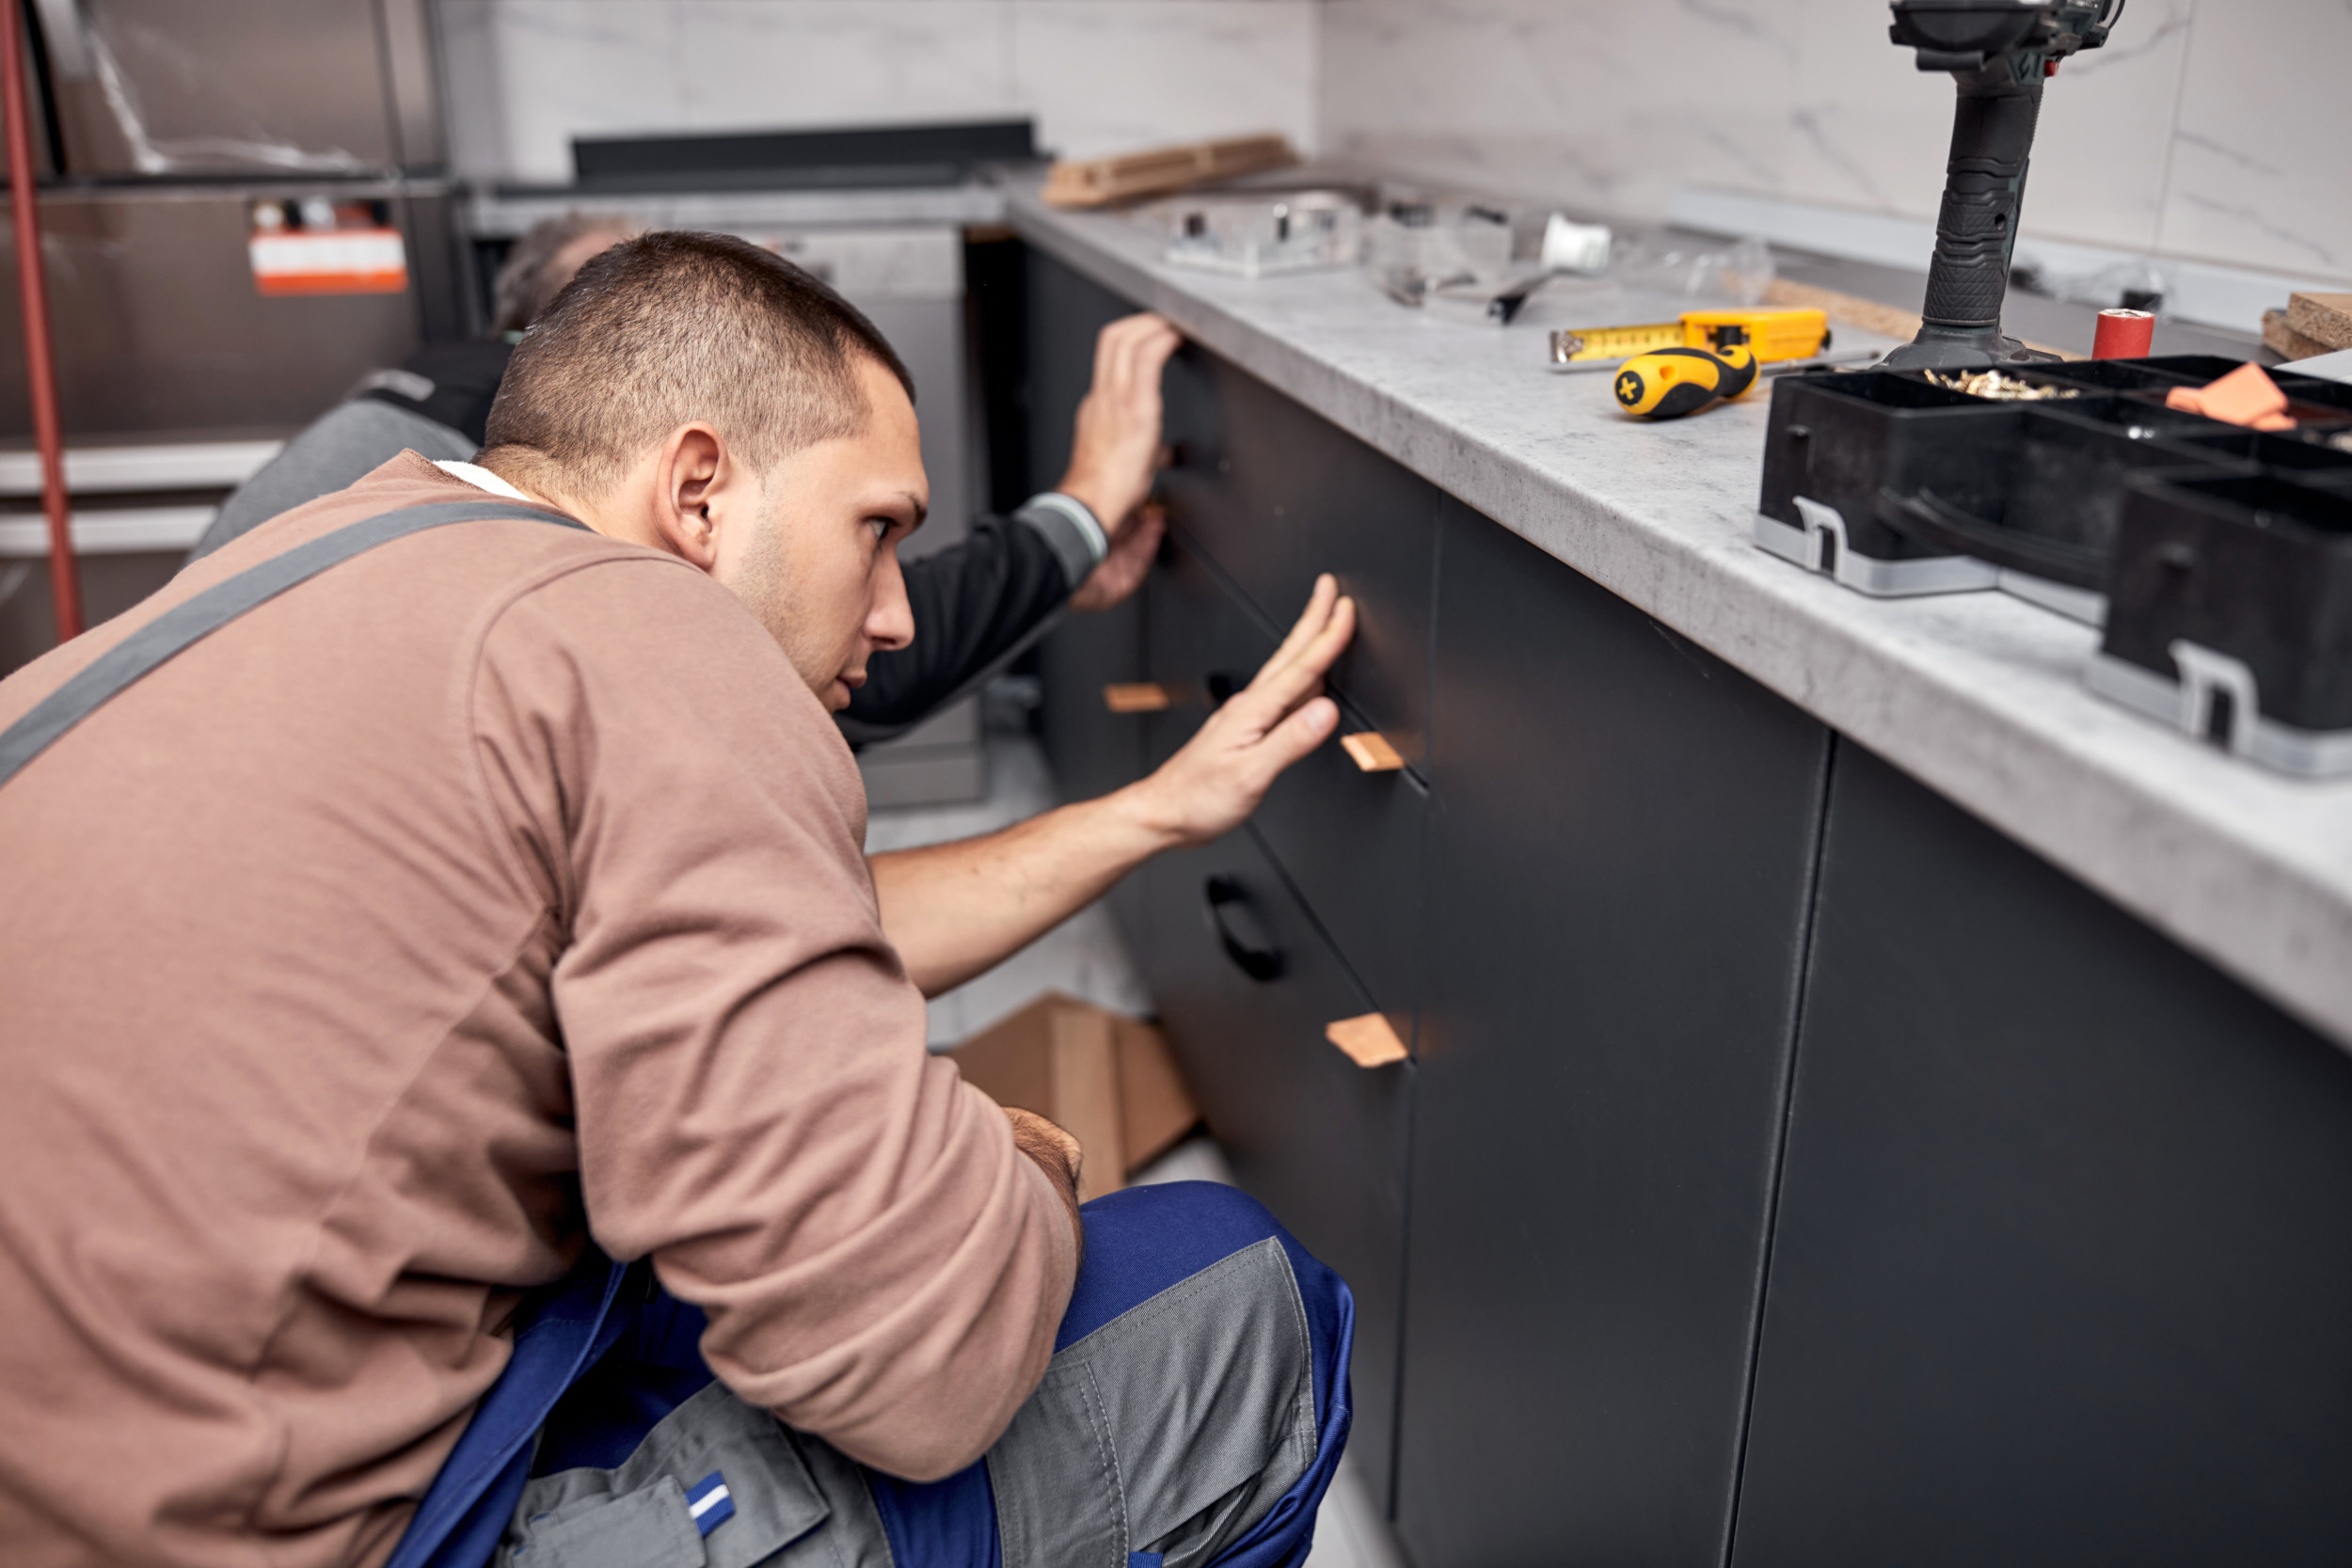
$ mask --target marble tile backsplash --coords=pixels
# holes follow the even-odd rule
[[[1311,150],[1317,130],[1319,0],[438,0],[453,158],[462,174],[503,181],[563,182],[571,176],[570,138],[579,135],[802,127],[1034,115],[1041,146],[1082,157],[1168,141],[1273,130]]]
[[[1886,39],[1884,0],[1326,0],[1322,8],[1322,146],[1327,151],[1637,217],[1658,215],[1676,188],[1703,185],[1932,221],[1941,191],[1953,98],[1948,77],[1920,74]],[[2352,0],[2133,0],[2110,45],[2067,63],[2046,95],[2024,226],[2028,234],[2308,276],[2352,277],[2352,181],[2344,174],[2352,124]]]

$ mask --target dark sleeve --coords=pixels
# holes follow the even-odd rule
[[[362,397],[342,404],[289,440],[281,451],[227,498],[189,557],[199,559],[280,514],[347,486],[408,449],[433,460],[466,460],[479,449],[465,434],[407,409]]]
[[[982,683],[1041,634],[1091,567],[1081,545],[1073,556],[1061,518],[1048,515],[1033,517],[1034,505],[1010,517],[985,516],[975,520],[966,540],[908,563],[904,569],[916,636],[908,649],[875,654],[868,664],[868,679],[838,719],[843,732],[855,745],[887,738]]]

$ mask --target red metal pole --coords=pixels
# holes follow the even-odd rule
[[[83,610],[77,564],[72,548],[44,275],[25,85],[20,0],[0,0],[0,97],[4,97],[8,165],[26,362],[36,441],[41,463],[44,511],[50,533],[50,581],[58,641],[70,641],[83,630]]]

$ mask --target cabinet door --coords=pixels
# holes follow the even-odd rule
[[[1357,638],[1332,672],[1332,690],[1347,711],[1346,729],[1377,729],[1417,771],[1424,761],[1428,719],[1428,669],[1437,517],[1445,498],[1434,486],[1248,373],[1199,349],[1184,350],[1167,377],[1168,431],[1176,463],[1161,483],[1172,517],[1273,633],[1285,632],[1305,606],[1317,574],[1331,572],[1359,606]]]
[[[1360,1069],[1324,1037],[1327,1023],[1373,1010],[1252,835],[1245,829],[1208,847],[1162,858],[1144,871],[1152,936],[1149,967],[1153,993],[1173,1049],[1241,1183],[1352,1287],[1359,1313],[1352,1368],[1355,1416],[1350,1449],[1375,1478],[1387,1474],[1392,1425],[1402,1261],[1409,1064]]]
[[[1408,1042],[1422,962],[1420,853],[1427,789],[1410,771],[1365,772],[1334,738],[1280,775],[1251,819],[1268,848],[1352,972]],[[1216,703],[1248,684],[1276,647],[1275,640],[1181,530],[1172,536],[1149,589],[1147,664],[1152,680],[1168,689],[1176,705],[1153,721],[1150,765],[1157,765],[1190,737]]]
[[[1736,1564],[2344,1563],[2352,1544],[2352,1060],[2189,954],[1858,747],[1839,743],[1734,1556]]]
[[[1599,1562],[1716,1567],[1724,1560],[1790,1038],[1802,920],[1820,819],[1827,733],[1799,712],[1502,528],[1450,502],[1441,545],[1429,848],[1431,977],[1422,1015],[1397,1494],[1399,1527],[1419,1568]]]
[[[1042,740],[1065,800],[1093,798],[1135,781],[1144,771],[1146,725],[1137,715],[1111,713],[1104,697],[1106,685],[1143,680],[1143,610],[1139,596],[1105,613],[1069,613],[1039,647]],[[1095,337],[1101,326],[1136,308],[1050,258],[1032,250],[1027,257],[1027,310],[1032,491],[1057,483],[1069,461],[1073,416],[1091,381]],[[1112,894],[1112,906],[1132,944],[1145,943],[1140,897],[1131,879]]]

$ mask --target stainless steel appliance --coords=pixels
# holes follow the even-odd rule
[[[34,0],[28,6],[42,234],[62,422],[70,450],[255,442],[281,437],[332,405],[368,371],[404,358],[421,340],[463,332],[453,190],[446,178],[429,0]],[[96,469],[70,461],[78,551],[92,578],[93,615],[129,604],[169,576],[222,490],[218,477],[163,484],[138,529],[84,528],[79,515],[118,505],[72,476]],[[31,442],[21,319],[0,309],[0,464]],[[0,671],[47,645],[47,586],[36,579],[0,595]],[[39,503],[0,485],[0,542]],[[16,298],[13,229],[0,217],[0,297]],[[8,579],[24,545],[0,548],[0,583]]]

